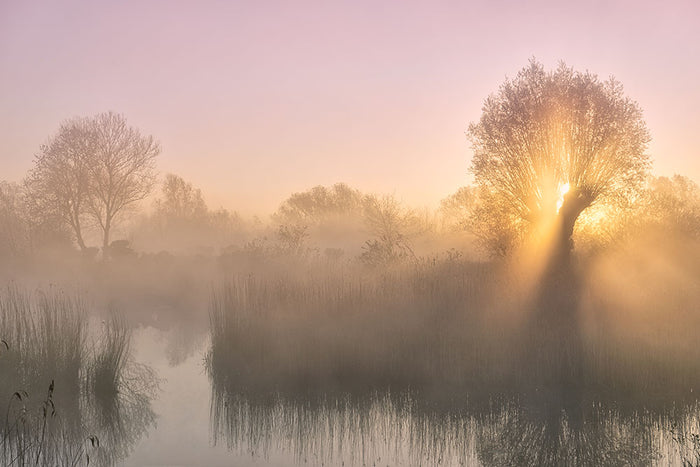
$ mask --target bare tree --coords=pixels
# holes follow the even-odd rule
[[[152,136],[142,136],[138,130],[128,126],[124,116],[111,112],[98,114],[90,120],[90,135],[94,149],[88,169],[89,177],[89,213],[102,230],[103,238],[103,254],[108,254],[110,233],[117,215],[132,205],[148,196],[156,183],[155,160],[160,151],[160,146]]]
[[[178,175],[167,174],[160,185],[159,195],[153,204],[154,210],[153,215],[144,217],[132,232],[142,247],[149,248],[168,249],[181,252],[201,252],[213,247],[225,247],[240,241],[245,235],[245,224],[237,212],[231,212],[223,208],[210,210],[205,201],[201,190]]]
[[[62,218],[49,212],[37,213],[24,185],[0,181],[0,257],[25,257],[50,250],[54,252],[71,249],[72,243],[71,233]]]
[[[635,218],[631,221],[634,232],[656,230],[667,235],[671,234],[683,235],[689,238],[700,239],[700,186],[692,180],[687,177],[675,174],[672,178],[664,177],[651,178],[648,186],[640,200],[640,207],[635,214]]]
[[[21,209],[21,187],[16,184],[0,181],[0,258],[15,257],[20,256],[28,251],[30,242],[25,214]]]
[[[156,200],[155,206],[156,216],[161,217],[166,224],[180,224],[184,222],[200,222],[208,215],[208,209],[203,197],[200,189],[194,188],[192,184],[185,181],[182,177],[172,174],[167,174],[162,185],[162,197]]]
[[[486,99],[480,120],[469,127],[468,134],[473,144],[474,156],[471,169],[481,190],[480,196],[490,211],[498,212],[501,220],[508,223],[515,236],[520,232],[531,232],[535,227],[552,220],[558,228],[556,236],[563,250],[570,250],[574,226],[581,213],[593,204],[628,197],[638,190],[646,175],[649,165],[648,156],[644,153],[650,138],[639,106],[624,95],[621,84],[613,79],[603,82],[594,74],[577,72],[562,63],[555,71],[547,72],[540,63],[533,60],[513,78],[507,80],[496,93]]]
[[[364,263],[371,266],[385,265],[402,260],[415,257],[411,244],[410,238],[421,232],[420,220],[414,211],[405,207],[393,196],[389,195],[380,197],[375,195],[366,195],[363,199],[364,217],[367,228],[375,238],[371,240],[366,241],[360,259]]]
[[[340,219],[349,219],[361,217],[363,208],[362,194],[358,191],[343,183],[338,183],[330,187],[316,186],[304,192],[295,193],[285,200],[273,216],[274,221],[283,224],[318,225]]]
[[[28,197],[29,209],[34,217],[58,217],[71,229],[77,243],[83,252],[87,249],[83,236],[83,232],[90,189],[88,167],[94,152],[93,140],[91,135],[89,118],[75,118],[61,123],[56,135],[49,139],[47,143],[41,146],[39,154],[35,158],[34,165],[25,181]]]
[[[441,200],[439,211],[442,227],[448,230],[463,231],[470,229],[470,222],[479,200],[475,188],[470,186],[464,186],[459,188],[456,192]]]
[[[155,182],[155,160],[160,151],[158,143],[150,136],[142,136],[138,130],[128,126],[123,115],[107,112],[88,118],[75,118],[61,124],[58,133],[43,146],[26,181],[34,210],[58,214],[73,231],[78,244],[83,251],[87,250],[83,236],[83,225],[88,218],[101,228],[103,241],[103,254],[107,255],[111,230],[117,216],[130,206],[143,199],[150,193]]]

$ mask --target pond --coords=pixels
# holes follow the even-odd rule
[[[548,292],[526,320],[509,317],[511,326],[479,312],[485,306],[476,284],[452,273],[433,280],[421,271],[412,275],[367,280],[340,275],[310,278],[238,276],[191,299],[202,303],[188,312],[163,306],[149,313],[138,307],[124,307],[130,314],[87,305],[80,295],[52,289],[29,293],[11,285],[0,294],[0,395],[6,403],[0,457],[6,465],[207,465],[343,466],[388,465],[692,465],[700,460],[700,408],[695,390],[698,383],[697,361],[658,347],[651,350],[638,345],[643,341],[617,337],[610,326],[592,333],[572,315],[546,313],[546,309],[582,308],[583,298],[556,282],[556,290],[567,290],[565,297]],[[494,280],[480,270],[468,280]]]
[[[161,465],[408,465],[682,465],[683,460],[694,459],[692,439],[683,439],[683,433],[700,433],[700,412],[697,406],[681,408],[671,404],[665,409],[608,405],[591,400],[561,403],[551,394],[527,401],[508,399],[470,402],[468,393],[459,397],[440,395],[397,394],[374,392],[347,394],[303,394],[228,392],[224,389],[212,388],[213,380],[207,372],[205,360],[210,344],[207,336],[200,336],[182,361],[173,364],[167,350],[174,333],[146,327],[135,332],[136,359],[155,368],[161,380],[159,396],[152,402],[157,422],[136,444],[134,451],[123,463],[128,466]]]

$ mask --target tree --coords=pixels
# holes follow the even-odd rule
[[[207,217],[208,209],[206,204],[202,196],[201,190],[193,187],[191,183],[186,182],[182,177],[172,174],[167,174],[162,185],[162,197],[156,200],[155,206],[156,216],[162,219],[164,223],[170,227],[178,227],[191,222],[200,222]]]
[[[638,209],[627,228],[634,233],[653,231],[662,232],[668,239],[670,235],[679,235],[694,239],[700,239],[700,186],[689,178],[679,175],[675,175],[671,178],[663,177],[651,177],[648,186],[640,200]]]
[[[285,200],[273,216],[274,220],[281,224],[299,224],[316,226],[325,223],[354,218],[358,218],[362,215],[363,203],[363,196],[358,190],[354,189],[343,183],[338,183],[330,187],[316,186],[304,192],[295,193]]]
[[[304,231],[308,236],[308,240],[317,246],[325,248],[345,248],[355,244],[357,237],[364,234],[363,194],[359,190],[352,188],[344,183],[337,183],[331,186],[316,186],[304,191],[291,194],[287,199],[283,201],[278,209],[272,216],[272,221],[276,224],[295,230],[302,227],[308,227]]]
[[[416,257],[410,243],[410,238],[417,235],[421,230],[420,220],[414,211],[403,206],[395,197],[390,195],[379,197],[375,195],[366,195],[363,200],[365,223],[370,232],[375,238],[371,240],[366,241],[360,259],[365,265],[374,266],[385,265]]]
[[[128,126],[123,115],[107,112],[88,118],[75,118],[62,123],[57,134],[42,146],[26,182],[33,210],[43,212],[60,217],[71,229],[81,250],[87,250],[83,235],[83,227],[88,220],[99,226],[102,232],[103,254],[108,254],[110,234],[118,215],[148,195],[155,182],[155,160],[160,151],[158,143],[150,136],[142,136],[138,130]]]
[[[73,232],[76,242],[83,252],[87,249],[83,236],[83,227],[86,215],[89,192],[89,173],[87,167],[94,151],[93,144],[90,134],[90,120],[85,118],[76,118],[62,123],[56,135],[49,139],[47,143],[41,146],[39,154],[35,158],[34,165],[25,181],[29,200],[30,211],[37,217],[58,217]]]
[[[461,231],[469,230],[472,216],[478,205],[478,197],[475,188],[467,185],[459,188],[456,192],[440,201],[439,215],[440,214],[442,226],[450,230]]]
[[[24,186],[19,184],[0,181],[0,257],[24,257],[50,249],[56,251],[63,249],[70,249],[71,245],[70,233],[66,231],[65,226],[62,220],[44,213],[40,216],[33,212]]]
[[[3,181],[0,181],[0,258],[15,257],[21,256],[29,250],[30,237],[26,219],[21,209],[21,188],[14,184]]]
[[[133,233],[141,248],[152,249],[166,249],[183,253],[204,252],[215,247],[223,247],[240,240],[246,234],[244,223],[237,212],[231,212],[223,208],[211,211],[205,201],[201,190],[176,174],[167,174],[160,187],[160,195],[155,201],[153,215],[143,217]]]
[[[555,225],[554,235],[558,246],[568,254],[573,245],[571,238],[576,223],[581,213],[595,203],[612,203],[629,197],[639,190],[648,170],[649,160],[645,152],[650,137],[639,106],[624,95],[621,84],[612,78],[603,82],[590,72],[577,72],[562,63],[555,71],[547,72],[541,64],[533,60],[512,79],[507,79],[497,92],[486,99],[480,121],[469,126],[468,133],[474,152],[471,170],[480,189],[480,197],[486,210],[481,213],[483,221],[488,222],[488,212],[497,213],[501,222],[507,223],[512,239],[537,231],[545,225]]]
[[[129,207],[148,196],[156,182],[155,160],[160,151],[160,146],[152,136],[142,136],[138,130],[128,126],[123,116],[112,112],[100,114],[90,119],[89,132],[91,142],[94,150],[87,165],[89,177],[89,191],[88,204],[90,214],[100,227],[103,234],[103,254],[107,254],[109,245],[110,233],[117,215]]]

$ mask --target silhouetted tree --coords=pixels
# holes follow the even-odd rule
[[[508,226],[513,243],[519,237],[550,221],[555,221],[558,229],[556,236],[563,251],[570,249],[573,230],[579,215],[592,204],[624,198],[637,191],[644,179],[649,165],[648,157],[644,152],[650,137],[638,105],[624,95],[621,84],[612,78],[604,82],[590,72],[580,73],[562,64],[554,71],[547,72],[540,63],[533,60],[513,78],[506,80],[499,90],[485,101],[481,118],[467,129],[474,151],[472,170],[486,209],[482,214],[482,222],[489,212],[496,212]]]
[[[671,177],[649,177],[644,189],[629,203],[615,205],[593,206],[584,221],[578,224],[576,232],[578,242],[593,250],[603,247],[619,246],[632,241],[661,237],[668,239],[687,240],[700,239],[700,188],[697,183],[685,176],[675,175]]]
[[[13,257],[21,256],[29,250],[30,243],[28,223],[24,212],[22,212],[21,187],[4,181],[0,181],[0,258]]]
[[[202,221],[208,215],[208,208],[202,196],[201,190],[193,187],[191,183],[186,182],[182,177],[172,174],[167,174],[162,186],[162,196],[156,200],[155,207],[156,215],[160,218],[169,226],[178,225],[191,222]]]
[[[205,201],[201,190],[177,175],[167,174],[162,183],[159,197],[155,200],[152,215],[144,217],[136,229],[136,242],[140,248],[170,249],[174,251],[193,253],[203,253],[212,248],[228,246],[239,241],[246,235],[244,222],[236,211],[231,212],[223,208],[211,211]]]
[[[343,183],[338,183],[331,186],[316,186],[305,191],[294,193],[284,200],[271,218],[274,224],[294,230],[306,227],[304,231],[308,236],[308,243],[321,248],[345,248],[354,244],[357,239],[363,237],[365,233],[365,225],[363,215],[363,193]]]
[[[41,146],[39,154],[35,158],[34,165],[25,181],[29,198],[30,211],[37,216],[59,217],[70,228],[79,247],[85,252],[87,248],[83,236],[83,227],[86,221],[89,192],[89,167],[94,151],[94,142],[91,136],[91,121],[86,118],[75,118],[61,123],[57,133]]]
[[[486,189],[480,189],[479,194],[479,202],[475,206],[470,219],[470,227],[472,232],[487,251],[494,256],[503,257],[509,254],[518,244],[524,235],[524,226],[522,220],[515,215],[509,207]]]
[[[97,115],[89,120],[89,134],[94,150],[87,165],[89,177],[89,195],[88,200],[89,212],[102,231],[104,253],[108,250],[110,235],[116,216],[131,206],[147,197],[156,182],[155,161],[161,148],[152,136],[142,136],[139,130],[128,126],[124,116],[110,112]]]
[[[663,231],[672,231],[683,234],[692,238],[700,238],[700,188],[697,183],[686,177],[679,175],[675,175],[671,178],[663,177],[657,177],[650,180],[648,188],[642,201],[643,205],[642,220],[648,226],[654,226]]]
[[[306,226],[292,225],[293,226],[280,225],[277,231],[278,249],[279,253],[299,256],[305,253],[308,253],[308,250],[304,248],[305,241],[308,235]]]
[[[403,206],[392,196],[384,196],[368,195],[363,198],[365,224],[375,239],[366,241],[359,259],[365,264],[371,266],[383,265],[411,258],[415,256],[410,244],[410,238],[418,234],[422,227],[419,218],[415,212]]]
[[[83,227],[87,219],[98,225],[102,232],[103,242],[103,252],[107,252],[111,231],[117,216],[130,206],[143,199],[150,193],[155,181],[155,160],[160,151],[158,143],[150,136],[142,136],[138,130],[128,126],[123,116],[108,111],[89,118],[75,118],[62,123],[57,134],[42,146],[26,182],[34,210],[59,216],[74,233],[77,243],[84,252],[87,248],[83,236]]]
[[[470,230],[471,219],[478,204],[478,194],[474,187],[469,186],[465,186],[459,188],[456,192],[442,200],[441,201],[439,211],[443,227],[452,230]]]
[[[343,183],[337,183],[331,187],[317,186],[306,191],[292,194],[288,199],[283,202],[272,218],[280,224],[291,224],[318,225],[333,219],[359,217],[362,213],[362,195],[358,190],[354,189]]]

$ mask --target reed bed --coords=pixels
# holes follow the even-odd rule
[[[130,354],[130,334],[123,322],[117,318],[105,323],[99,334],[90,336],[85,303],[56,289],[29,293],[15,286],[10,286],[0,293],[0,333],[4,342],[0,360],[0,399],[6,403],[5,417],[2,423],[2,443],[0,447],[0,462],[4,465],[48,465],[63,466],[84,465],[89,462],[95,465],[112,465],[127,454],[133,444],[153,421],[154,416],[150,408],[150,398],[142,393],[153,387],[155,380],[151,370],[132,364]],[[135,380],[144,381],[141,385],[130,384]],[[127,413],[138,417],[125,418]]]
[[[328,386],[350,389],[357,384],[430,386],[435,380],[456,382],[486,371],[485,361],[473,358],[475,354],[484,354],[485,342],[481,342],[483,320],[480,314],[485,296],[478,291],[493,283],[491,271],[476,264],[471,271],[458,270],[446,271],[440,279],[419,268],[413,271],[397,270],[378,275],[364,276],[347,273],[267,276],[236,276],[213,292],[210,317],[212,345],[207,365],[221,369],[220,373],[235,373],[237,381],[253,384],[265,380],[266,386],[274,381],[287,385],[295,381],[299,384],[324,382]]]
[[[449,410],[423,398],[421,394],[407,392],[369,391],[364,394],[317,394],[281,392],[263,394],[258,392],[233,392],[215,386],[212,403],[212,426],[215,443],[225,443],[230,450],[265,458],[280,452],[290,453],[298,464],[321,465],[585,465],[606,466],[629,465],[676,465],[693,455],[692,444],[679,441],[677,434],[698,429],[698,421],[688,411],[683,415],[667,413],[663,416],[640,408],[637,412],[620,411],[612,404],[595,403],[581,406],[576,410],[545,410],[515,399],[493,398],[487,406],[475,406],[466,395],[457,403],[453,400]]]
[[[456,463],[470,463],[473,458],[492,465],[547,463],[559,458],[576,465],[619,465],[636,458],[652,463],[680,459],[688,446],[674,441],[697,431],[697,390],[700,386],[700,353],[685,341],[648,344],[640,328],[614,328],[587,315],[614,315],[613,305],[588,286],[576,270],[553,276],[525,294],[518,279],[491,264],[476,264],[463,261],[426,261],[370,273],[342,268],[320,270],[311,268],[233,276],[212,291],[210,314],[211,346],[205,362],[212,384],[212,428],[234,448],[263,449],[271,444],[296,450],[301,461],[340,444],[360,453],[363,440],[393,439],[394,451],[408,442],[400,435],[375,432],[367,436],[356,430],[338,434],[344,423],[373,425],[391,420],[404,426],[431,426],[416,446],[424,465],[444,458],[444,448],[433,448],[433,434],[461,447],[450,457]],[[456,424],[474,428],[463,432],[459,440],[439,428]],[[669,302],[669,316],[673,322],[683,313]],[[688,303],[682,290],[673,303]],[[409,411],[400,400],[410,398]],[[683,435],[672,437],[672,426]],[[297,440],[290,446],[279,440]]]

